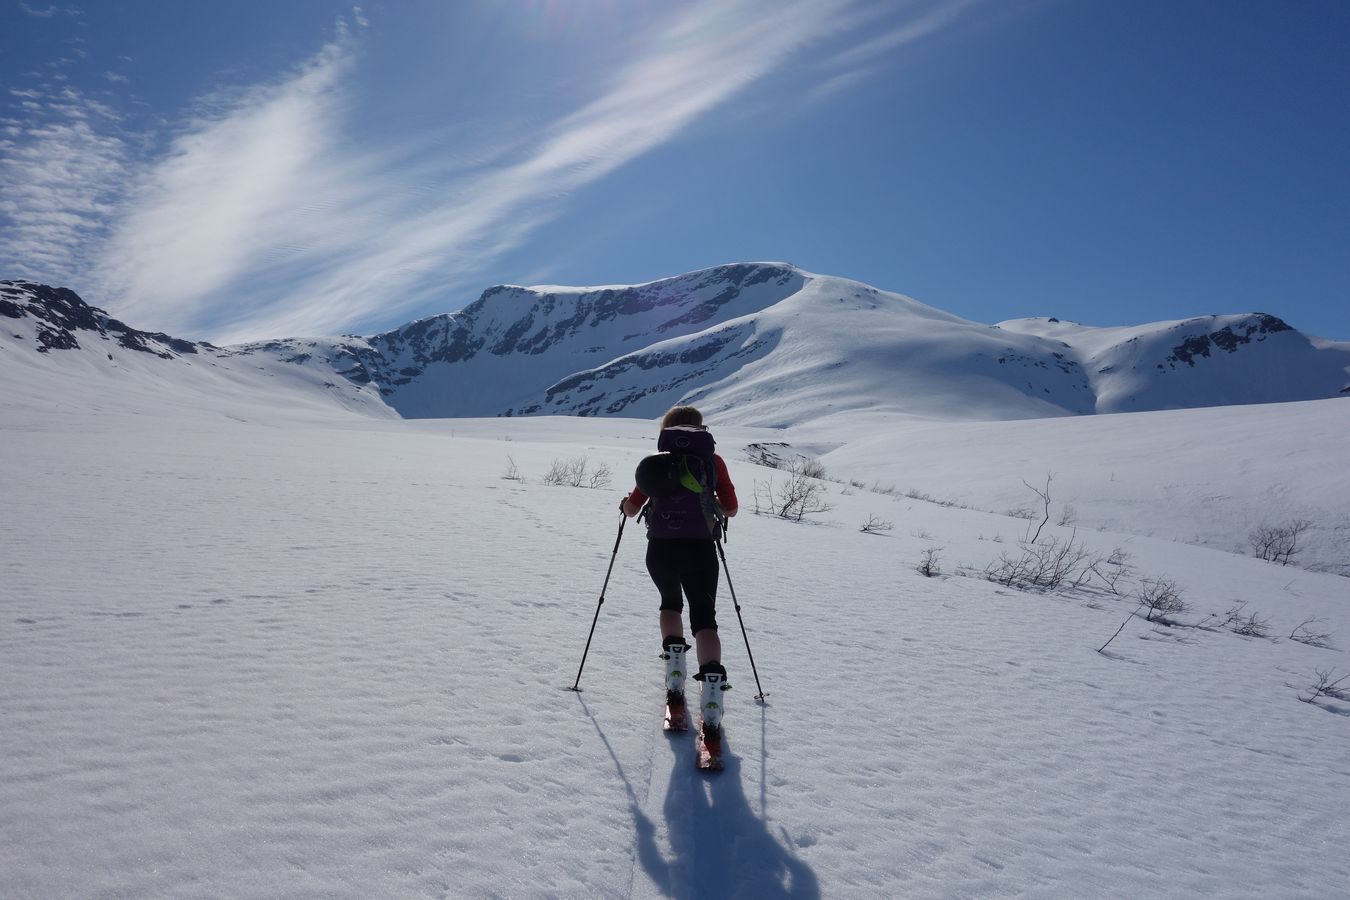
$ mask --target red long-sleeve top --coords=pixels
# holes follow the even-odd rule
[[[738,499],[725,462],[719,455],[714,454],[717,479],[714,494],[715,499],[725,513],[729,515],[734,514],[738,508]],[[639,507],[646,503],[648,497],[635,486],[628,498],[629,502]]]

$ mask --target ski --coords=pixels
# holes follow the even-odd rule
[[[673,733],[689,731],[689,720],[687,708],[683,703],[668,702],[665,708],[665,714],[663,727],[665,731]]]
[[[710,737],[700,734],[698,742],[698,753],[696,764],[698,770],[711,773],[720,772],[724,767],[723,755],[724,749],[724,736]]]

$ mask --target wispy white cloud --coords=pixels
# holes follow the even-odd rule
[[[653,29],[639,52],[615,70],[599,96],[530,136],[511,135],[517,151],[464,173],[429,163],[388,167],[386,150],[355,150],[343,139],[348,109],[344,93],[355,50],[351,40],[338,39],[288,81],[253,91],[217,115],[194,122],[174,143],[168,157],[146,173],[102,255],[101,281],[118,300],[119,315],[160,328],[226,341],[286,334],[332,332],[418,308],[434,296],[477,285],[470,280],[490,259],[518,246],[562,209],[567,197],[680,133],[694,121],[786,63],[795,49],[829,32],[847,0],[798,0],[790,6],[715,1],[691,5]],[[430,184],[433,194],[408,188]]]
[[[116,133],[117,117],[108,106],[89,99],[70,87],[56,89],[10,89],[24,115],[5,119],[0,146],[0,230],[0,265],[9,274],[67,284],[80,280],[92,265],[91,247],[100,239],[117,207],[126,170],[127,147]]]
[[[219,341],[340,332],[396,317],[483,287],[477,274],[563,212],[570,197],[651,150],[677,138],[706,116],[763,79],[797,65],[806,45],[860,30],[857,0],[704,0],[678,7],[651,27],[607,76],[591,100],[528,132],[516,125],[484,147],[468,148],[452,162],[424,147],[383,144],[354,134],[353,75],[359,64],[359,38],[344,33],[288,76],[217,102],[182,127],[164,155],[125,179],[126,146],[96,128],[97,105],[71,102],[60,113],[67,130],[0,144],[0,150],[15,151],[29,169],[0,172],[0,186],[27,182],[44,187],[1,210],[28,236],[21,252],[37,255],[41,242],[70,269],[86,262],[92,236],[98,252],[79,283],[95,288],[99,299],[132,324]],[[840,79],[941,25],[973,0],[954,0],[894,33],[852,39],[856,49],[837,55],[831,75]],[[111,189],[120,177],[131,185],[121,195]],[[61,142],[83,149],[62,153]],[[111,219],[106,237],[95,232]]]
[[[970,9],[988,0],[945,0],[923,10],[916,16],[871,39],[850,48],[836,57],[835,64],[842,68],[854,68],[868,63],[883,55],[929,36],[954,24],[956,20]]]
[[[18,5],[21,10],[28,15],[35,18],[76,17],[82,15],[82,10],[77,7],[59,7],[52,5],[40,8],[36,8],[21,0]]]
[[[166,156],[140,175],[98,259],[97,282],[116,299],[119,311],[163,327],[194,331],[221,315],[221,307],[248,314],[252,305],[231,297],[231,289],[245,290],[280,259],[302,253],[310,231],[322,222],[325,189],[339,190],[352,174],[328,158],[337,140],[344,105],[339,85],[351,62],[350,50],[342,40],[329,45],[284,83],[254,89],[213,112],[196,118],[173,140]]]
[[[21,1],[18,5],[23,12],[32,17],[39,18],[49,18],[57,14],[55,7],[49,7],[42,9],[36,9]]]
[[[826,75],[807,97],[808,101],[819,102],[853,87],[885,70],[895,54],[904,48],[948,29],[971,9],[988,0],[938,0],[931,2],[909,1],[890,11],[899,13],[888,27],[876,30],[875,8],[866,12],[859,24],[873,32],[870,36],[846,45],[844,49],[826,61],[824,68]]]
[[[795,49],[827,32],[843,2],[816,1],[774,6],[780,15],[769,17],[763,5],[710,2],[694,5],[652,32],[643,50],[613,75],[606,90],[595,100],[550,125],[521,158],[446,186],[443,202],[413,214],[397,210],[377,239],[308,282],[301,296],[271,316],[249,322],[250,329],[265,325],[268,333],[285,333],[311,321],[357,322],[377,308],[385,314],[422,305],[435,293],[470,284],[467,280],[486,260],[519,246],[535,229],[555,216],[565,198],[680,133],[695,120],[785,63]]]

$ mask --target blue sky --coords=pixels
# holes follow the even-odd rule
[[[223,343],[257,338],[372,332],[464,306],[492,284],[632,284],[726,262],[781,259],[815,272],[855,278],[981,322],[1044,314],[1104,326],[1218,313],[1267,311],[1314,335],[1350,340],[1350,4],[1340,0],[773,0],[460,0],[206,2],[0,2],[0,275],[68,285],[134,326]]]

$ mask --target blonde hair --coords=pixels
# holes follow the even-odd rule
[[[674,406],[663,417],[661,424],[662,429],[674,426],[702,426],[703,420],[701,412],[693,406]]]

